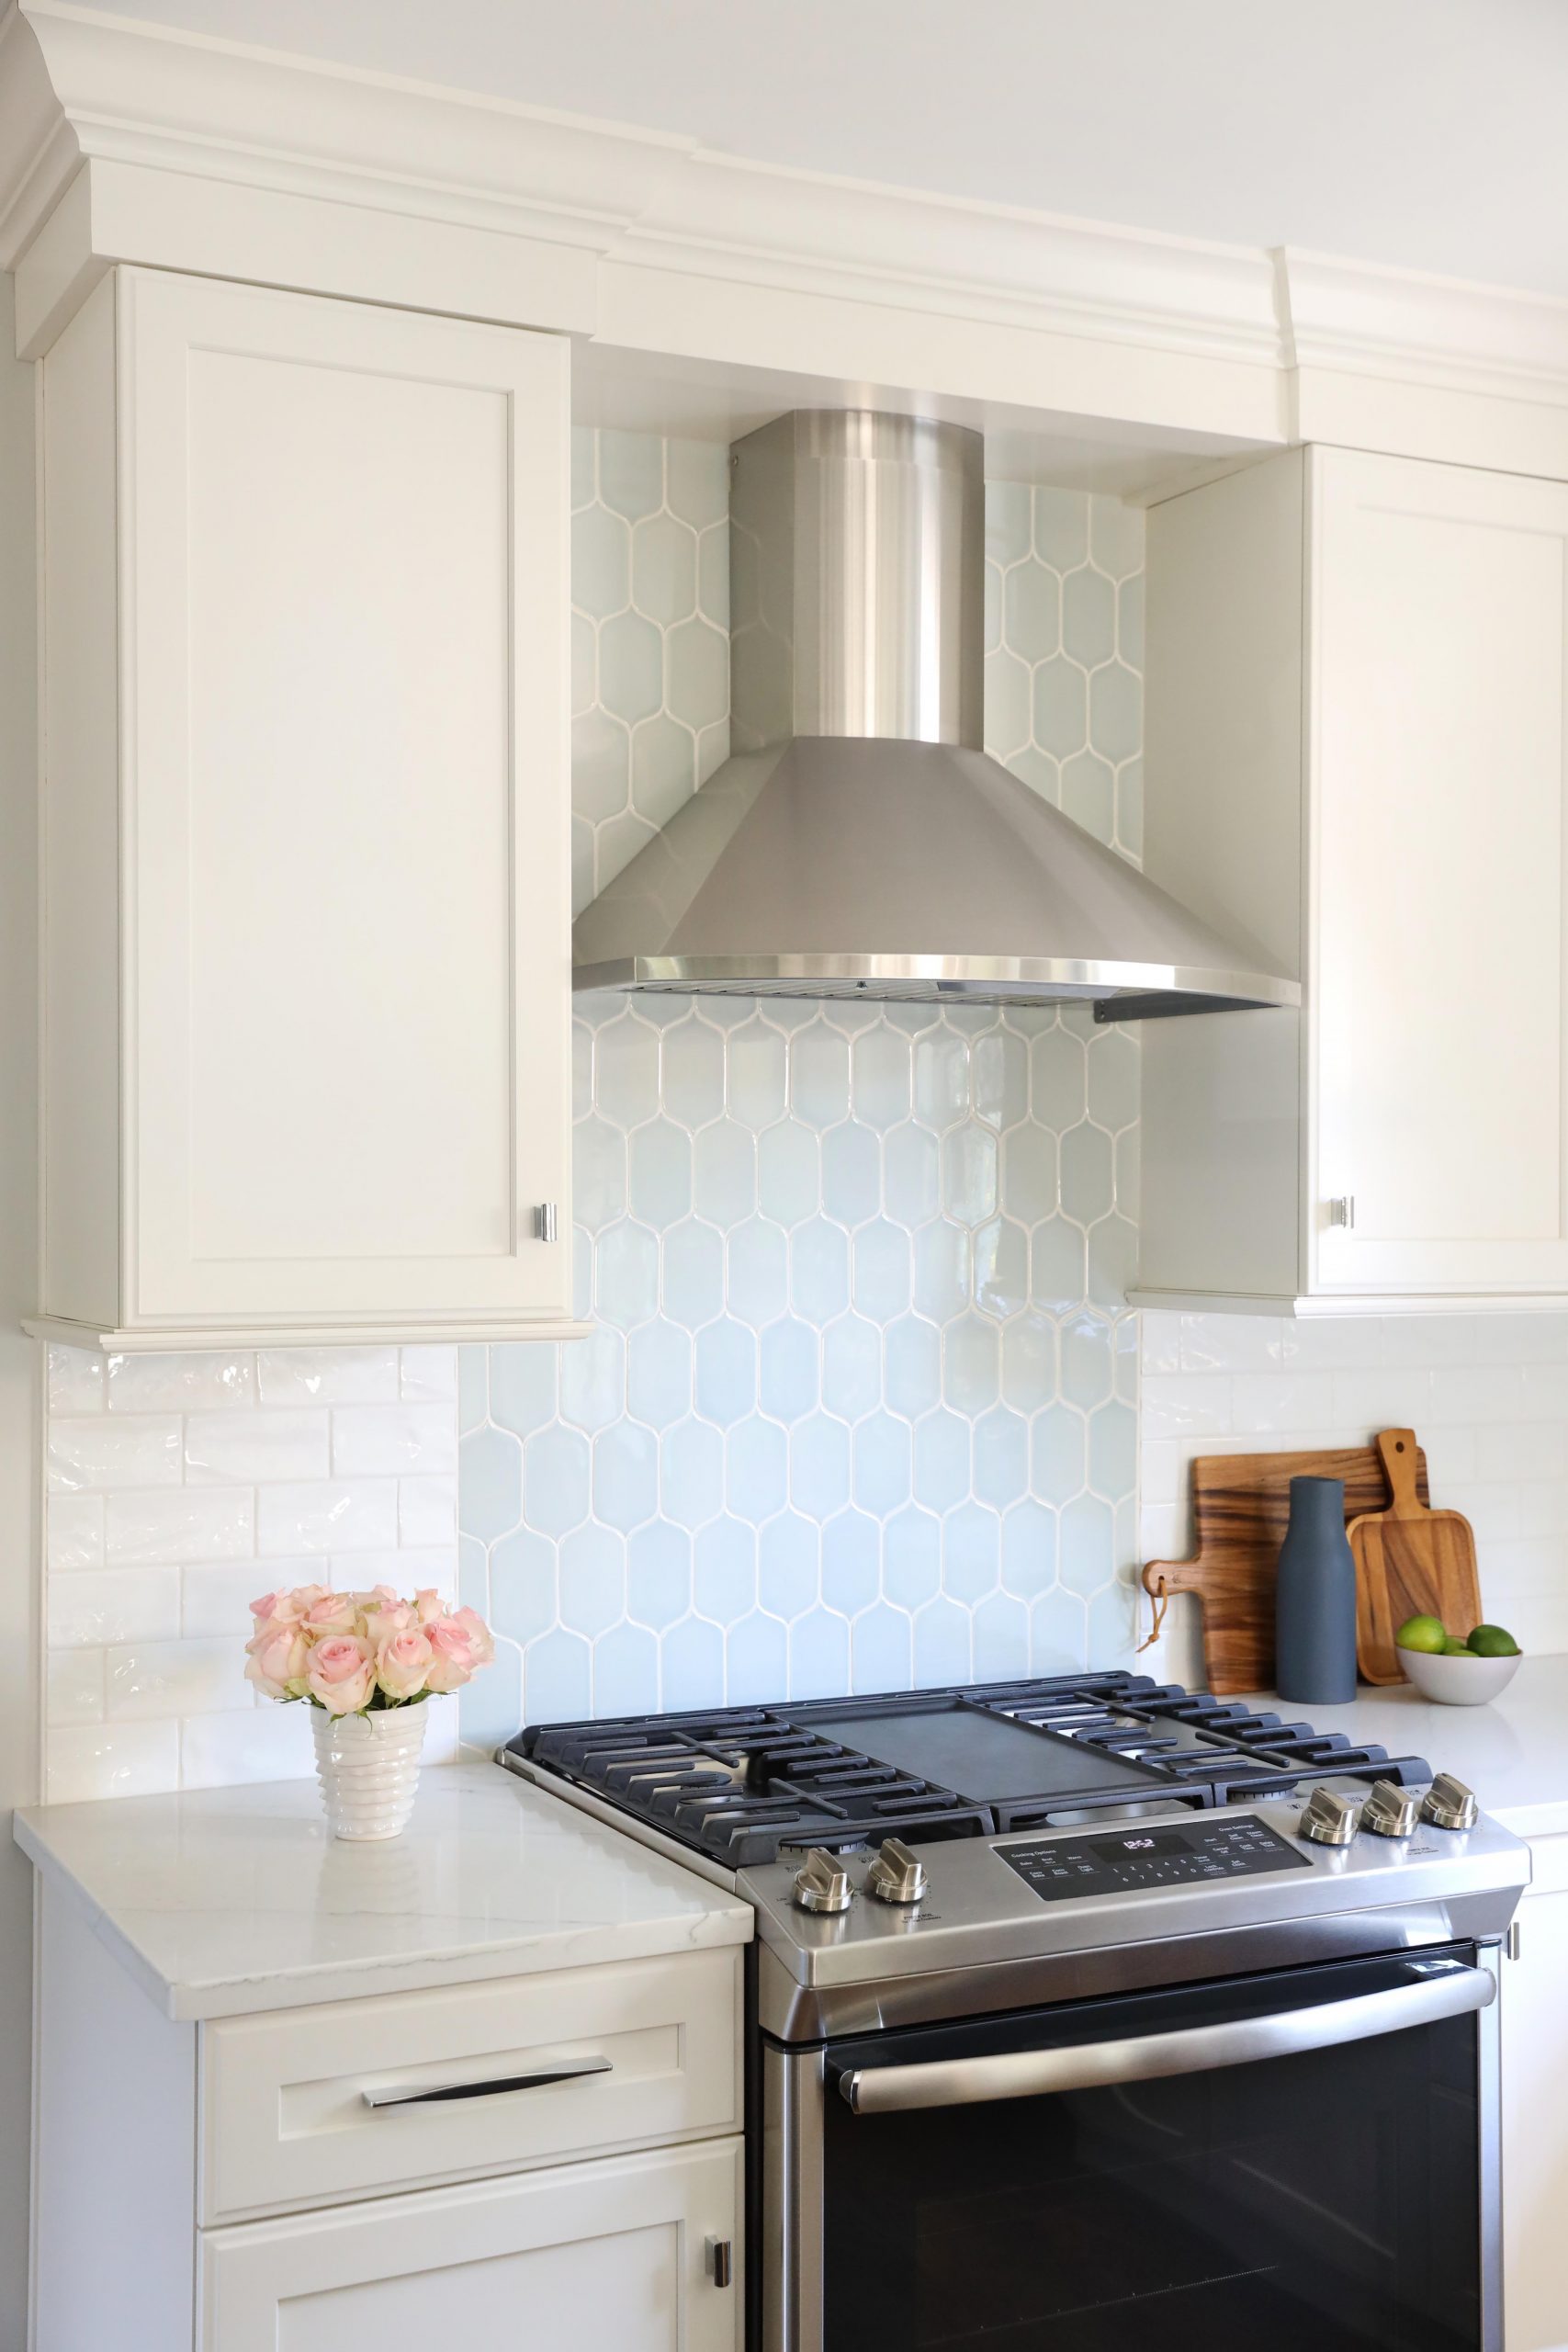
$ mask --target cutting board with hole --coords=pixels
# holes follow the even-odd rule
[[[1464,1638],[1483,1618],[1472,1528],[1461,1512],[1427,1508],[1424,1478],[1417,1476],[1422,1462],[1412,1430],[1392,1430],[1381,1433],[1375,1442],[1387,1477],[1391,1503],[1353,1519],[1348,1532],[1357,1567],[1359,1671],[1365,1680],[1381,1686],[1406,1679],[1393,1638],[1399,1626],[1414,1614],[1437,1615],[1451,1634]]]
[[[1197,1552],[1186,1562],[1150,1561],[1141,1572],[1144,1587],[1158,1603],[1160,1593],[1195,1595],[1201,1614],[1207,1685],[1219,1696],[1270,1689],[1274,1680],[1274,1586],[1278,1558],[1289,1517],[1290,1479],[1304,1476],[1340,1478],[1345,1484],[1347,1522],[1383,1510],[1391,1492],[1378,1452],[1370,1446],[1341,1450],[1198,1457],[1190,1465]],[[1423,1502],[1427,1493],[1425,1456],[1415,1451],[1416,1494]]]

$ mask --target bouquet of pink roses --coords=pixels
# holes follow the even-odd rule
[[[457,1690],[494,1657],[493,1640],[482,1620],[470,1607],[448,1610],[434,1589],[421,1589],[407,1601],[384,1583],[368,1591],[338,1593],[313,1584],[268,1593],[251,1604],[255,1631],[247,1645],[246,1676],[265,1695],[283,1702],[303,1700],[335,1715],[380,1711]]]

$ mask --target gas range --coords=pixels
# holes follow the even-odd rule
[[[768,2030],[789,2039],[997,2006],[1168,1981],[1174,1971],[1279,1965],[1467,1934],[1501,1934],[1529,1871],[1522,1844],[1470,1810],[1462,1829],[1434,1819],[1432,1765],[1280,1714],[1117,1669],[928,1690],[528,1727],[502,1752],[503,1763],[750,1898],[758,1911],[760,2013]]]
[[[746,1960],[748,2352],[848,2352],[888,2341],[970,2352],[998,2343],[1065,2352],[1139,2352],[1154,2332],[1180,2346],[1266,2338],[1285,2351],[1502,2352],[1496,1989],[1503,1938],[1529,1871],[1528,1849],[1421,1757],[1394,1757],[1279,1713],[1114,1670],[967,1687],[528,1728],[502,1755],[509,1768],[750,1899],[757,1929]]]

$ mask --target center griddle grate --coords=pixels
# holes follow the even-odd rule
[[[856,1847],[895,1834],[912,1841],[988,1835],[1044,1826],[1062,1815],[1166,1799],[1202,1808],[1289,1792],[1300,1782],[1332,1776],[1425,1782],[1432,1776],[1424,1758],[1402,1757],[1268,1713],[1116,1669],[924,1691],[530,1726],[509,1744],[509,1752],[596,1793],[619,1811],[734,1869],[773,1860],[784,1849],[806,1846]],[[903,1747],[918,1742],[920,1719],[959,1711],[1005,1720],[1040,1736],[1039,1791],[1003,1798],[980,1785],[959,1792],[834,1737],[834,1725],[850,1724],[872,1738],[877,1718],[897,1719]],[[1084,1770],[1090,1756],[1103,1759],[1103,1773]]]

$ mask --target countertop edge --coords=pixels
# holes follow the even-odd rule
[[[17,1808],[12,1818],[12,1839],[44,1880],[60,1894],[166,2018],[178,2025],[263,2015],[389,1993],[421,1991],[715,1949],[743,1948],[755,1935],[755,1913],[744,1899],[716,1885],[704,1887],[711,1905],[696,1917],[607,1922],[585,1920],[580,1925],[519,1931],[511,1940],[300,1964],[249,1975],[170,1976],[54,1851],[41,1815],[47,1808]]]

